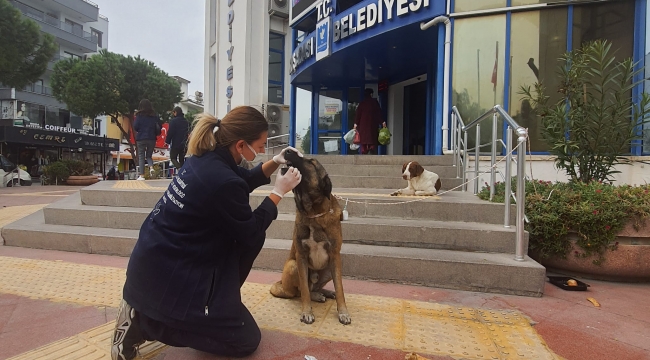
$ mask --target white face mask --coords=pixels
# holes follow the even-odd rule
[[[254,155],[254,159],[250,160],[250,161],[246,159],[242,152],[242,157],[240,162],[238,166],[242,167],[246,169],[251,169],[255,167],[254,163],[257,158],[259,154],[254,150],[252,146],[247,143],[246,144],[251,151]]]

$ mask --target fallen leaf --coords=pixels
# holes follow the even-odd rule
[[[588,300],[588,301],[592,303],[595,307],[600,307],[600,305],[594,298],[590,297],[586,299]]]
[[[425,358],[414,353],[410,353],[406,355],[405,360],[430,360],[426,358]]]

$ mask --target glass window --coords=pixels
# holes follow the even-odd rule
[[[268,67],[268,101],[273,103],[284,104],[284,78],[283,74],[284,62],[284,35],[276,33],[269,32],[269,44]]]
[[[574,10],[573,29],[573,48],[579,48],[583,42],[593,41],[599,39],[605,39],[611,41],[613,45],[612,49],[617,51],[616,55],[618,60],[633,56],[634,13],[635,5],[633,0],[621,0],[621,1],[575,6]]]
[[[318,154],[336,155],[341,153],[342,135],[342,128],[343,92],[339,90],[321,90],[319,96],[319,117],[318,121],[319,139],[319,143]]]
[[[556,73],[559,65],[558,58],[566,52],[567,36],[567,7],[548,10],[516,13],[512,14],[511,33],[511,77],[510,104],[509,112],[517,123],[529,130],[531,151],[548,151],[548,145],[543,142],[541,135],[541,120],[533,114],[530,102],[526,100],[519,93],[522,86],[530,86],[532,89],[535,82],[541,82],[547,89],[546,95],[550,96],[549,103],[554,103],[560,100],[560,95],[557,91],[560,84],[560,80]]]
[[[296,138],[295,141],[296,147],[306,154],[311,154],[311,149],[310,145],[311,143],[310,132],[312,112],[312,92],[300,88],[296,88],[296,109],[295,122],[296,120],[295,133]]]
[[[277,52],[271,51],[269,54],[269,81],[282,82],[282,65],[283,63],[282,54]]]
[[[53,107],[47,107],[46,109],[46,113],[45,124],[58,126],[62,126],[59,123],[59,108]]]
[[[457,106],[463,119],[467,123],[481,115],[496,104],[503,104],[504,83],[504,69],[506,22],[506,15],[496,15],[455,20],[454,33],[454,57],[452,74],[453,80],[452,103]],[[481,143],[488,143],[491,137],[491,127],[488,122],[484,122],[481,128]],[[469,131],[469,147],[475,146],[475,131]],[[487,146],[483,150],[488,150]]]
[[[506,0],[455,0],[454,12],[463,12],[481,10],[491,9],[498,8],[504,8],[508,5]]]
[[[283,51],[284,49],[284,35],[280,34],[272,33],[270,33],[269,40],[269,48],[274,50]]]
[[[91,28],[91,36],[93,40],[97,42],[97,44],[99,47],[103,47],[102,44],[102,32],[99,31]]]
[[[268,100],[269,102],[279,104],[283,104],[283,90],[281,85],[280,85],[269,83],[268,90]]]

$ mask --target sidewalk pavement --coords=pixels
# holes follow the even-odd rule
[[[298,300],[275,299],[268,294],[268,286],[280,279],[280,273],[253,270],[243,290],[243,298],[262,329],[262,342],[258,350],[250,359],[303,359],[307,354],[319,359],[403,359],[407,352],[413,351],[429,359],[541,359],[550,358],[583,359],[650,359],[650,284],[626,284],[585,280],[591,285],[588,292],[567,292],[547,283],[543,298],[534,298],[470,292],[345,279],[346,299],[354,321],[349,327],[337,323],[334,301],[314,306],[318,322],[310,326],[298,321]],[[0,245],[0,359],[37,359],[46,353],[50,359],[110,359],[108,348],[128,258],[8,247]],[[70,192],[69,186],[58,190],[48,186],[46,192],[24,188],[22,199],[40,199],[40,205],[20,206],[21,202],[12,199],[13,189],[0,190],[0,211],[0,228],[9,216],[17,217],[58,199],[56,195]],[[152,342],[141,351],[149,359],[224,359],[183,348],[171,348]],[[586,297],[594,297],[602,307],[594,307]]]

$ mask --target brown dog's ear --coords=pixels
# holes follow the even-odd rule
[[[329,199],[331,199],[332,187],[332,183],[330,177],[329,179],[329,175],[325,175],[325,177],[321,180],[320,185],[321,189],[321,193]]]
[[[418,163],[417,162],[413,162],[411,166],[411,167],[413,170],[412,174],[411,172],[411,177],[415,177],[419,176],[424,172],[424,168]]]

